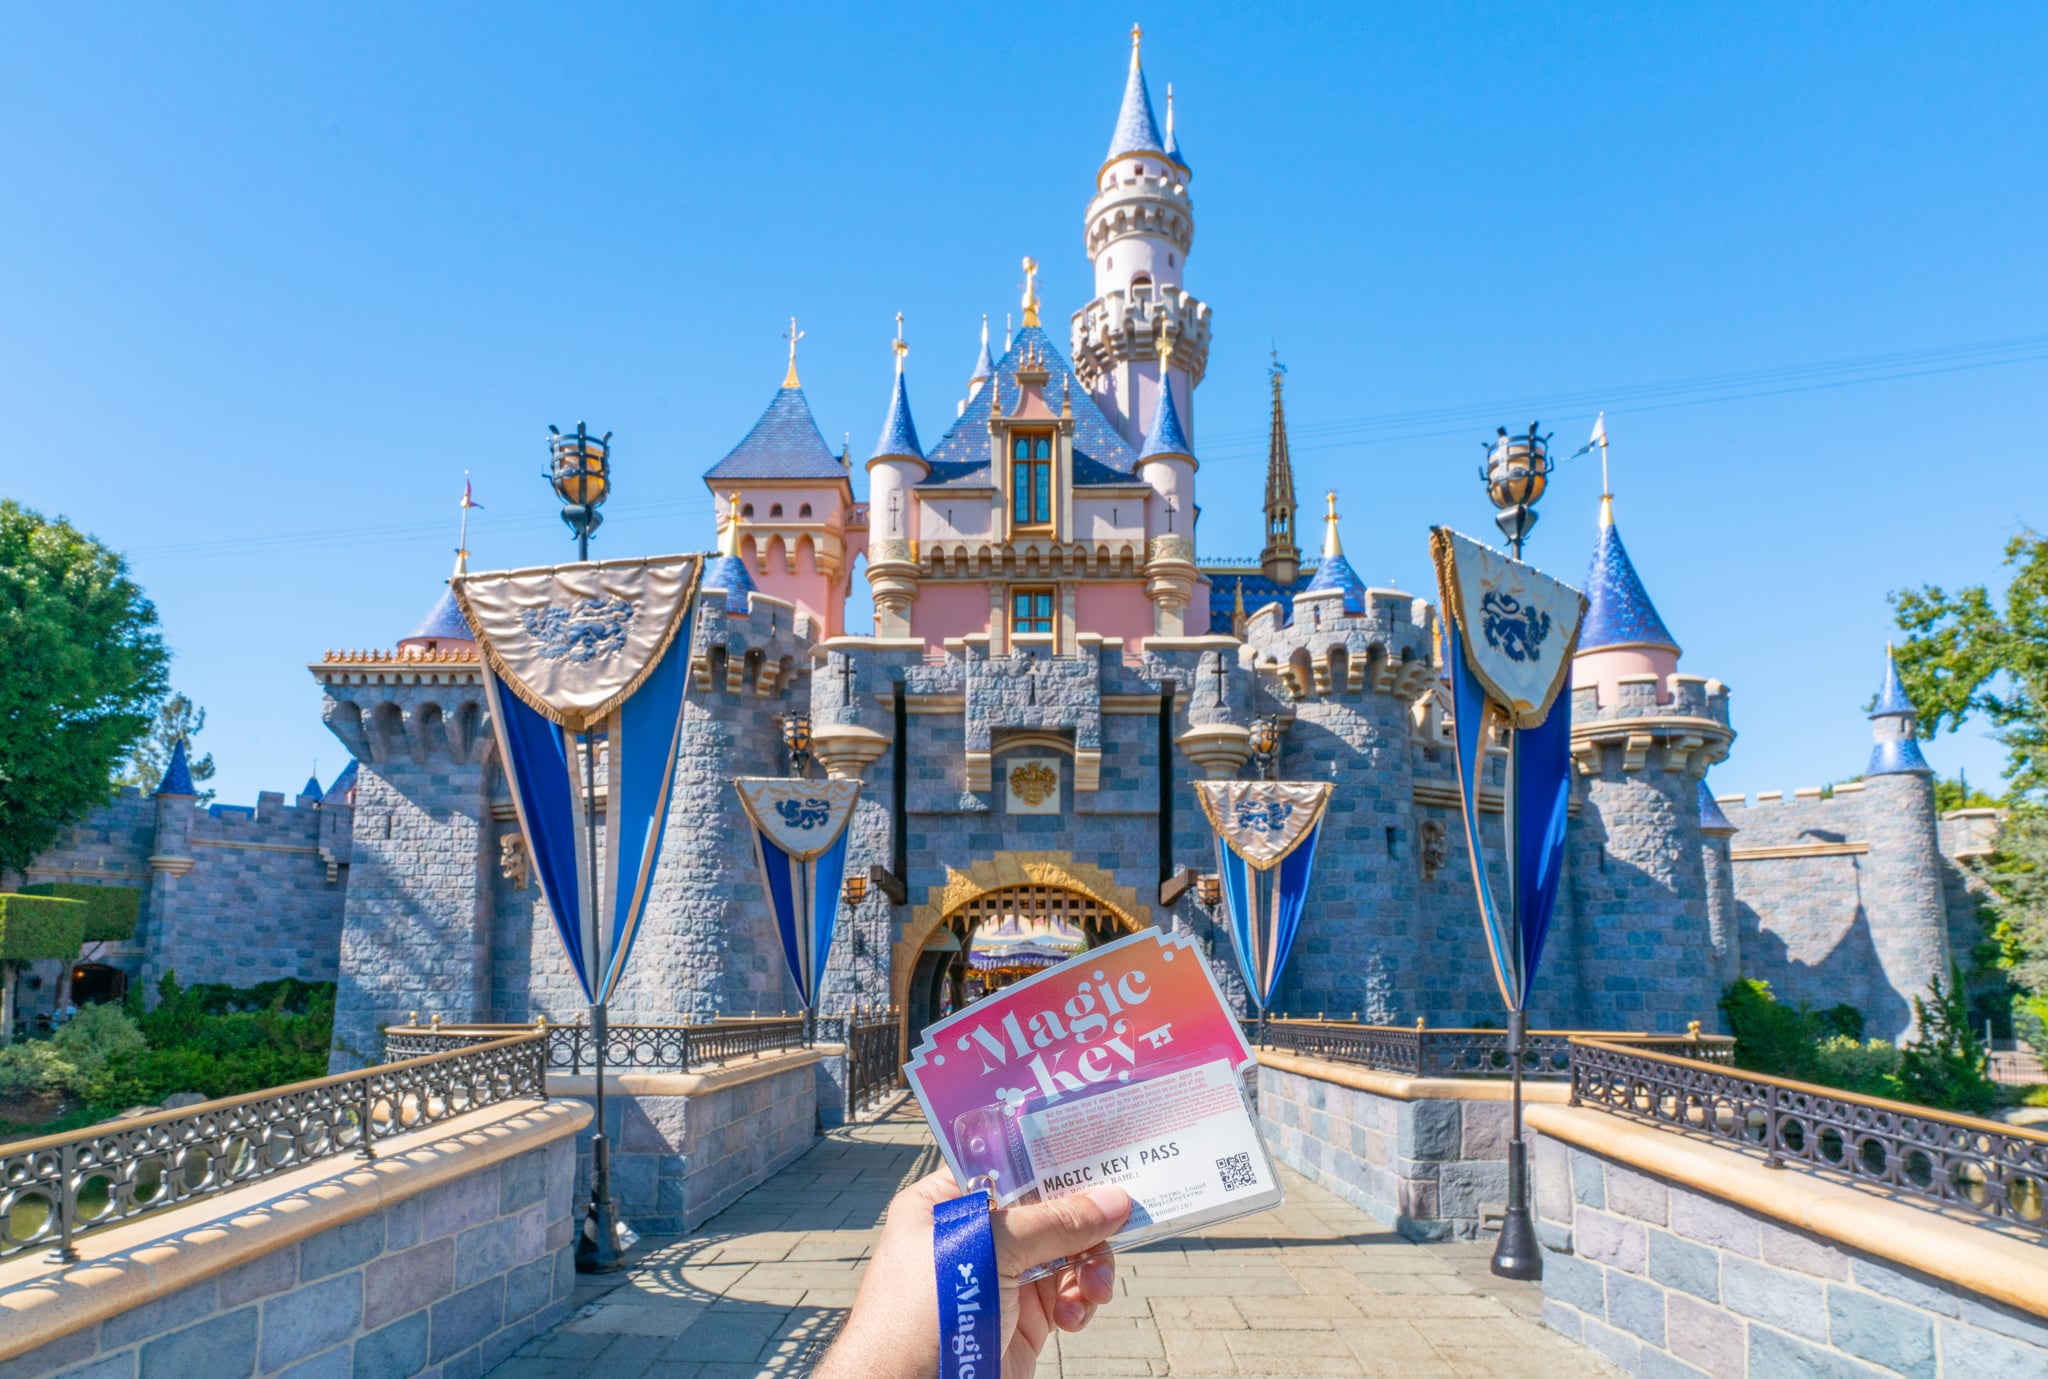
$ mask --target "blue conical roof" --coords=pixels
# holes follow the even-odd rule
[[[1578,648],[1581,653],[1613,646],[1648,645],[1679,652],[1679,647],[1660,618],[1627,553],[1615,524],[1604,522],[1585,582],[1588,604]]]
[[[1925,759],[1915,737],[1907,737],[1879,741],[1874,746],[1865,772],[1865,776],[1914,773],[1932,774],[1932,768]]]
[[[1886,661],[1885,676],[1874,706],[1869,715],[1872,719],[1888,716],[1916,716],[1916,709],[1904,689],[1898,671],[1895,656],[1888,647]]]
[[[906,457],[923,460],[924,456],[917,434],[907,394],[907,386],[904,372],[899,368],[897,372],[890,405],[879,440],[871,458]]]
[[[1726,817],[1705,781],[1698,782],[1698,806],[1702,833],[1728,835],[1738,831]]]
[[[844,479],[846,472],[825,441],[800,386],[789,385],[780,388],[746,437],[704,475],[707,481],[778,479]]]
[[[987,324],[987,319],[984,315],[983,320],[979,353],[969,381],[970,385],[987,380],[995,374],[996,365],[989,347]]]
[[[323,798],[323,791],[316,775],[310,777],[298,794],[302,797],[309,798],[317,802]]]
[[[352,758],[328,787],[322,796],[323,800],[345,800],[347,795],[354,787],[358,778],[359,764],[356,758]]]
[[[1184,434],[1178,414],[1169,374],[1162,378],[1162,385],[1151,428],[1145,438],[1139,457],[1141,461],[1167,455],[1192,457],[1191,447]]]
[[[1355,573],[1345,557],[1340,554],[1326,554],[1317,565],[1314,576],[1302,593],[1311,594],[1340,591],[1344,594],[1343,606],[1346,613],[1363,613],[1366,584]]]
[[[1134,51],[1128,78],[1111,144],[1105,162],[1127,154],[1143,152],[1164,153],[1163,144],[1150,100],[1144,76]]]
[[[474,635],[462,614],[451,587],[447,587],[416,628],[402,641],[429,640],[474,641]]]
[[[180,738],[174,746],[173,753],[155,794],[196,798],[198,794],[191,775],[185,739]]]
[[[702,580],[702,587],[709,589],[723,589],[726,594],[726,610],[731,613],[745,614],[749,607],[749,595],[757,588],[743,558],[737,555],[727,554],[713,556],[708,561]]]

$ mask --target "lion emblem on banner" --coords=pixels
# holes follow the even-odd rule
[[[1540,660],[1538,650],[1551,631],[1552,622],[1549,614],[1522,604],[1513,594],[1490,590],[1482,598],[1483,630],[1488,644],[1516,662]]]
[[[545,660],[569,660],[579,664],[614,655],[626,645],[628,627],[634,615],[634,605],[622,598],[599,596],[568,605],[555,604],[521,610],[519,615],[526,632],[539,644],[538,653]]]

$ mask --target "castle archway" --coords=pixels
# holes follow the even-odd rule
[[[1090,948],[1150,923],[1136,889],[1118,884],[1112,872],[1055,852],[1008,852],[976,862],[964,870],[949,868],[945,883],[929,888],[925,902],[914,906],[904,937],[892,951],[892,997],[902,1016],[902,1048],[905,1059],[926,1025],[942,1014],[948,994],[959,995],[977,932],[1019,923],[1076,932]]]

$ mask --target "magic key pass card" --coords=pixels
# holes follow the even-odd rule
[[[1153,929],[1077,955],[929,1026],[905,1070],[956,1180],[988,1179],[1000,1205],[1038,1201],[1107,1184],[1123,1187],[1134,1199],[1130,1221],[1109,1246],[1121,1249],[1277,1206],[1283,1198],[1246,1092],[1254,1057],[1192,939]]]

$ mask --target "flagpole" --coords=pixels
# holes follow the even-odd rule
[[[586,938],[585,961],[592,978],[591,1026],[594,1046],[594,1126],[592,1142],[592,1195],[583,1229],[578,1238],[574,1264],[579,1273],[603,1273],[621,1269],[627,1260],[619,1247],[616,1214],[609,1183],[609,1140],[606,1134],[604,1085],[607,1032],[606,985],[609,973],[608,955],[604,951],[604,930],[598,869],[595,747],[594,726],[582,733],[587,884],[582,888]]]
[[[1502,734],[1507,748],[1502,806],[1509,951],[1505,968],[1514,974],[1514,990],[1508,995],[1506,1052],[1510,1065],[1511,1107],[1510,1136],[1508,1147],[1508,1198],[1490,1267],[1494,1275],[1521,1280],[1541,1279],[1542,1269],[1528,1207],[1526,1153],[1522,1122],[1524,1048],[1526,1040],[1526,997],[1528,980],[1523,939],[1523,899],[1518,868],[1519,840],[1516,760],[1517,730],[1510,719]]]

